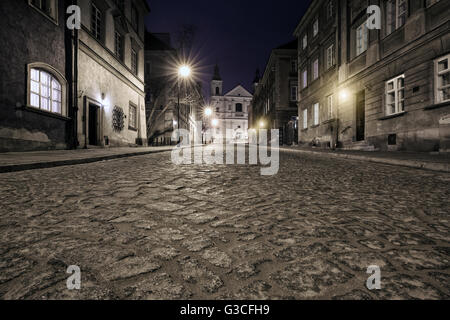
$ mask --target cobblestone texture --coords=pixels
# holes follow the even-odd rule
[[[0,191],[0,298],[5,299],[357,299],[450,299],[449,174],[424,171],[364,162],[318,157],[313,155],[282,153],[279,175],[262,177],[258,166],[176,166],[171,163],[169,152],[83,165],[1,174]],[[382,289],[374,292],[366,289],[367,267],[375,264],[382,268]],[[82,288],[79,292],[66,290],[67,270],[68,265],[78,265],[82,271]]]

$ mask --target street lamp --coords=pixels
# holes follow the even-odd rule
[[[206,117],[210,117],[212,114],[212,109],[209,107],[207,107],[204,112]]]
[[[219,123],[219,120],[217,119],[213,119],[212,122],[211,121],[213,127],[217,127]]]
[[[259,125],[261,129],[264,128],[265,124],[265,122],[261,120],[259,124]]]
[[[190,76],[192,72],[190,67],[187,65],[185,64],[178,67],[178,144],[180,144],[180,118],[180,79],[186,79]]]

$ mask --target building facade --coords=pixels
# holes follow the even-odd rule
[[[213,112],[212,128],[213,132],[213,139],[216,140],[220,137],[226,138],[227,131],[233,132],[231,137],[228,137],[235,142],[248,142],[248,113],[253,95],[242,86],[238,85],[226,94],[223,94],[223,81],[220,75],[219,68],[216,64],[213,78],[211,82],[211,91],[210,106]]]
[[[262,128],[269,129],[278,129],[280,133],[280,144],[292,144],[297,142],[298,107],[297,104],[298,84],[297,49],[297,39],[289,43],[272,50],[270,57],[263,76],[256,85],[254,96],[252,102],[252,120],[250,127],[254,129]]]
[[[79,32],[78,55],[78,140],[81,147],[94,146],[122,146],[145,145],[147,142],[144,81],[144,40],[145,34],[144,17],[150,12],[146,1],[126,0],[111,1],[103,0],[80,0],[79,5],[82,13],[81,20],[82,27]]]
[[[66,41],[69,37],[65,28],[65,1],[8,1],[0,1],[0,9],[2,16],[0,23],[0,31],[2,42],[0,49],[0,152],[57,149],[65,149],[72,145],[72,123],[73,110],[71,100],[72,93],[70,85],[72,77],[70,55],[66,55],[66,48],[71,46]]]
[[[450,103],[449,88],[450,38],[449,25],[450,8],[447,1],[427,0],[394,1],[342,0],[319,0],[313,2],[295,31],[298,40],[299,60],[299,106],[300,126],[299,143],[327,147],[340,147],[348,149],[380,150],[449,151],[449,127]],[[369,5],[377,5],[381,10],[381,29],[368,29],[367,24],[368,18],[367,9]]]

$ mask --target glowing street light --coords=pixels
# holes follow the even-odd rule
[[[343,101],[347,99],[348,98],[348,94],[347,90],[343,89],[344,90],[341,90],[339,95],[341,100]]]
[[[207,117],[211,116],[212,114],[212,110],[209,106],[208,108],[206,108],[204,112]]]
[[[259,126],[261,127],[259,128],[264,128],[265,124],[265,122],[264,121],[260,121]]]
[[[217,127],[219,123],[219,120],[217,119],[213,119],[212,122],[211,121],[213,127]]]
[[[179,67],[178,71],[178,75],[182,78],[188,78],[191,74],[191,69],[190,67],[186,65],[183,65]]]

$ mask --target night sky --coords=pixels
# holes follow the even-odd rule
[[[217,1],[195,0],[147,0],[152,11],[146,20],[147,29],[151,32],[159,33],[168,32],[172,34],[172,40],[176,32],[185,24],[195,25],[198,30],[191,55],[195,56],[198,72],[203,83],[205,94],[209,96],[209,83],[212,77],[215,62],[219,64],[221,75],[224,82],[224,94],[239,83],[251,91],[251,86],[257,67],[263,73],[272,49],[294,39],[293,33],[301,18],[312,0],[221,0]]]

